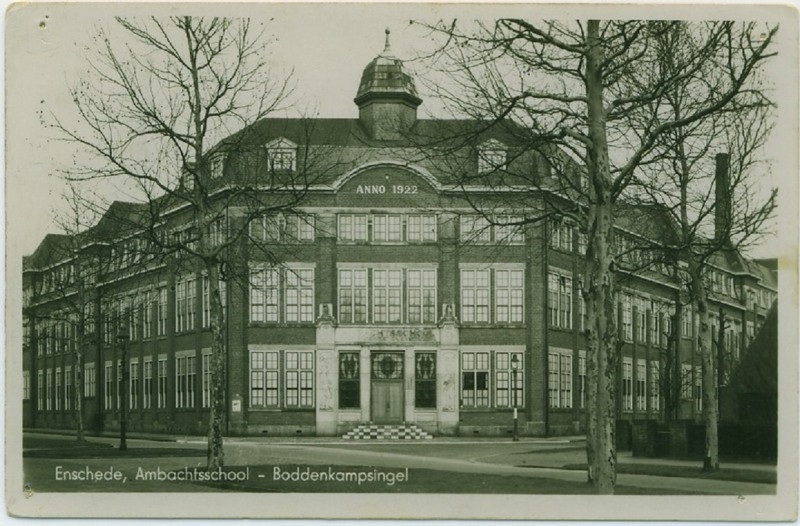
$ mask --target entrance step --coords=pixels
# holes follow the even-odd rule
[[[345,434],[342,438],[350,440],[428,440],[433,438],[431,435],[413,424],[394,425],[362,424]]]

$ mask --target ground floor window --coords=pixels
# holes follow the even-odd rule
[[[358,352],[341,352],[339,355],[339,408],[360,408],[360,356]]]
[[[255,408],[299,407],[306,408],[314,407],[314,351],[292,351],[270,350],[268,351],[250,351],[250,407]]]
[[[585,408],[586,392],[586,351],[579,351],[578,374],[578,384],[579,398],[580,408]]]
[[[279,402],[278,398],[279,390],[278,386],[279,372],[279,351],[253,351],[250,356],[250,407],[256,408],[263,407],[277,407]]]
[[[632,390],[632,363],[630,359],[623,359],[622,368],[622,407],[623,411],[631,411],[633,407]]]
[[[637,360],[636,377],[636,408],[640,411],[646,411],[646,399],[647,395],[646,386],[647,373],[646,368],[646,362],[643,360]]]
[[[23,371],[23,400],[30,400],[30,371]]]
[[[524,354],[520,352],[498,351],[487,351],[483,352],[461,352],[461,408],[482,408],[495,407],[504,408],[524,406],[525,369],[523,360]]]
[[[64,410],[70,410],[72,406],[72,397],[73,399],[72,387],[73,383],[72,378],[72,366],[66,366],[64,372]]]
[[[461,407],[489,407],[489,352],[466,352],[461,355],[462,378],[461,393]]]
[[[703,410],[703,394],[702,390],[703,386],[702,377],[702,367],[696,367],[694,371],[694,389],[695,409],[699,412]]]
[[[211,394],[212,362],[212,356],[210,352],[204,352],[202,355],[202,361],[201,365],[202,369],[202,407],[207,408],[211,406]]]
[[[313,353],[309,351],[297,352],[288,350],[285,354],[285,400],[286,407],[313,407],[314,403],[313,388],[314,384],[313,377]]]
[[[139,378],[139,373],[138,360],[132,360],[129,366],[130,375],[129,376],[129,409],[136,409],[138,406]]]
[[[95,363],[88,363],[84,365],[84,397],[95,397],[95,386],[96,380]]]
[[[165,356],[161,355],[158,359],[158,391],[157,402],[160,409],[166,408],[167,400],[167,360]]]
[[[521,381],[523,368],[523,353],[495,352],[495,402],[497,407],[519,407],[524,405],[524,399],[523,392],[524,382]]]
[[[651,396],[650,405],[650,409],[657,412],[660,408],[660,401],[661,391],[660,380],[659,361],[651,361],[650,368],[650,390]]]
[[[420,408],[436,408],[436,354],[433,352],[417,352],[415,355],[415,407]]]
[[[176,355],[176,392],[175,408],[191,408],[195,407],[195,382],[196,378],[195,363],[196,357],[187,353],[182,355]]]
[[[552,352],[548,354],[548,399],[550,408],[572,408],[572,356],[570,352]]]
[[[114,386],[113,369],[113,363],[110,361],[106,361],[104,368],[104,383],[105,387],[104,398],[105,408],[108,412],[113,409],[113,390]]]
[[[44,392],[43,394],[44,388],[44,376],[43,371],[39,370],[37,373],[37,410],[43,410]]]
[[[152,367],[153,363],[151,358],[145,358],[143,362],[143,408],[148,409],[152,407],[153,368]]]
[[[61,399],[62,377],[62,373],[61,368],[55,368],[55,410],[61,410]]]

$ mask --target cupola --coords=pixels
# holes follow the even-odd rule
[[[390,31],[387,27],[384,51],[371,61],[364,69],[357,94],[354,100],[359,109],[359,119],[371,136],[380,140],[396,140],[402,138],[416,120],[417,108],[422,101],[417,94],[413,78],[404,70],[403,62],[392,55],[390,43]]]

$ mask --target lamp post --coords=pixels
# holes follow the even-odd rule
[[[120,343],[121,349],[120,365],[122,384],[121,388],[122,392],[120,419],[120,439],[119,450],[124,451],[127,449],[126,438],[127,416],[128,410],[128,388],[127,383],[129,371],[128,370],[128,362],[127,349],[130,336],[128,332],[128,328],[123,323],[118,330],[116,339]]]
[[[517,393],[517,372],[520,364],[517,355],[513,354],[511,359],[512,375],[513,411],[513,441],[519,441],[518,430],[518,411],[517,404],[518,406]]]

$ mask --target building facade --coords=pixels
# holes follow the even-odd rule
[[[436,435],[509,435],[517,408],[522,435],[582,433],[586,398],[585,307],[580,292],[585,236],[566,220],[528,223],[524,220],[545,203],[533,193],[524,207],[509,205],[499,185],[458,183],[463,170],[478,180],[511,162],[547,179],[547,164],[533,155],[514,155],[514,141],[498,132],[481,133],[468,147],[421,149],[422,140],[475,126],[469,121],[427,121],[416,117],[421,100],[401,62],[386,51],[366,66],[356,96],[358,119],[269,119],[255,124],[245,135],[265,158],[264,173],[296,172],[313,147],[329,165],[310,185],[293,211],[250,217],[239,202],[229,204],[219,235],[247,231],[221,288],[225,315],[227,433],[233,435],[340,435],[363,423],[414,424]],[[127,400],[130,430],[203,434],[206,429],[211,388],[210,315],[207,278],[197,268],[147,253],[135,227],[146,204],[114,203],[97,226],[92,237],[49,235],[24,264],[24,427],[74,427],[75,367],[82,369],[84,420],[89,429],[116,429],[122,404]],[[619,272],[618,317],[622,344],[618,375],[619,420],[659,419],[669,410],[676,418],[693,419],[702,415],[700,360],[696,350],[697,319],[688,307],[680,307],[680,288],[664,265],[638,265],[645,258],[635,247],[643,234],[636,221],[621,214],[616,242],[622,264]],[[732,252],[715,258],[709,280],[716,323],[711,332],[722,336],[720,385],[760,326],[777,295],[777,278],[768,268]],[[213,153],[211,177],[222,187],[245,172],[244,154]],[[667,397],[663,381],[665,366],[679,372],[678,393]],[[122,345],[128,356],[128,371],[120,371]],[[130,340],[117,339],[122,323]]]

